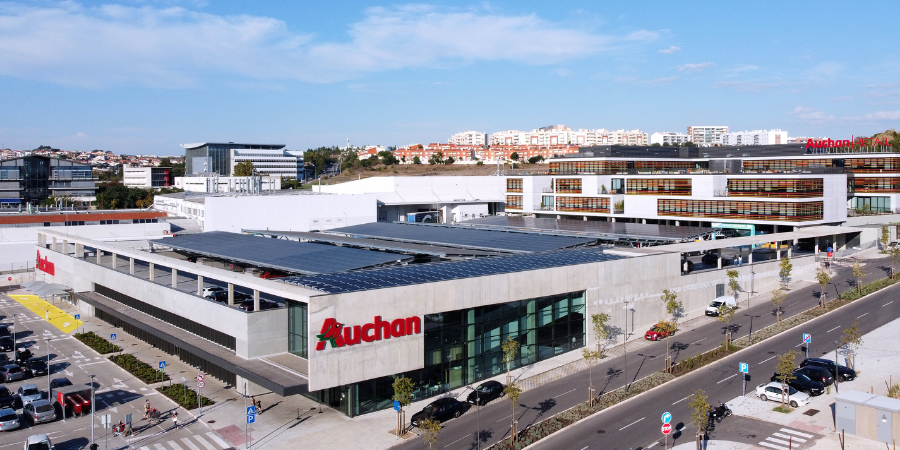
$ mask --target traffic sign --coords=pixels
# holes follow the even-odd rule
[[[249,415],[248,413],[247,418],[247,424],[251,424],[255,422],[255,415]]]
[[[670,423],[665,423],[664,425],[663,423],[661,430],[664,435],[667,435],[671,433],[672,429],[672,427]]]
[[[182,377],[182,382],[185,383],[186,383],[186,377],[182,376],[181,379]]]
[[[829,247],[831,246],[827,247],[827,252],[831,253],[832,251],[833,253],[833,247]]]
[[[110,340],[116,340],[117,336],[115,333],[112,333],[110,336]]]
[[[811,334],[803,334],[803,343],[811,343]]]
[[[742,373],[747,373],[749,372],[749,368],[748,363],[744,363],[742,361],[739,365],[739,371]]]
[[[200,382],[204,381],[204,377],[206,376],[202,372],[197,375],[197,381]]]
[[[829,251],[827,253],[827,257],[829,257],[829,258],[833,257],[833,252]]]
[[[205,383],[203,381],[199,381],[198,384],[198,388],[201,389],[205,387]]]
[[[667,412],[666,412],[662,414],[661,419],[664,424],[669,424],[672,418],[672,417],[671,413]]]
[[[12,281],[12,277],[8,277],[8,281]]]
[[[80,318],[80,314],[75,314],[74,317],[75,320],[79,320]]]
[[[397,411],[401,411],[402,407],[400,402],[396,400],[394,400],[393,404],[393,408]]]
[[[165,369],[166,365],[166,362],[164,361],[160,361],[159,364],[159,369],[161,370]]]

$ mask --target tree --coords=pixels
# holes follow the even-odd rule
[[[587,346],[582,348],[583,357],[587,362],[589,366],[589,400],[590,406],[593,406],[595,397],[596,397],[593,385],[592,378],[592,371],[594,363],[595,363],[601,359],[600,351],[591,351]]]
[[[421,158],[420,160],[419,156],[414,156],[412,160],[413,164],[421,164]]]
[[[442,164],[443,162],[443,155],[441,151],[434,153],[430,156],[429,160],[429,164]]]
[[[510,159],[514,161],[518,161],[519,159],[519,154],[516,152],[512,152],[510,156]]]
[[[792,272],[793,266],[789,258],[786,256],[781,259],[779,267],[779,275],[783,289],[787,290],[787,287],[790,281]]]
[[[397,435],[400,436],[405,433],[405,418],[403,418],[403,407],[407,406],[411,403],[412,397],[412,393],[414,389],[414,384],[412,380],[404,376],[399,376],[394,378],[392,385],[394,391],[393,400],[398,401],[402,407],[398,412],[398,422]]]
[[[399,163],[399,160],[395,157],[393,153],[388,151],[382,151],[377,153],[377,156],[380,157],[384,165],[388,166],[391,165],[395,165]]]
[[[725,272],[728,278],[728,287],[736,302],[738,299],[738,295],[741,289],[738,281],[739,277],[739,272],[735,269],[730,269]]]
[[[510,384],[510,373],[512,365],[515,361],[521,344],[510,336],[502,343],[503,358],[503,362],[507,367],[507,384]]]
[[[777,322],[780,323],[782,319],[782,315],[781,306],[785,300],[786,296],[785,292],[780,288],[773,290],[771,301],[773,305],[776,309]]]
[[[778,355],[778,362],[776,368],[776,376],[782,385],[782,408],[784,408],[788,390],[788,384],[796,378],[794,374],[795,366],[794,362],[798,351],[792,350],[784,354]]]
[[[895,278],[894,277],[894,268],[900,258],[900,245],[890,245],[888,248],[888,253],[891,258],[891,279]]]
[[[661,146],[660,143],[655,143],[651,144],[651,147],[659,147]]]
[[[816,279],[819,284],[821,288],[820,295],[820,306],[825,309],[825,295],[827,284],[831,279],[831,277],[828,273],[824,271],[819,268],[816,272]]]
[[[861,295],[861,289],[862,279],[868,274],[864,272],[863,265],[855,258],[851,266],[852,267],[853,275],[857,289],[857,293]]]
[[[672,362],[669,355],[669,337],[677,330],[677,320],[683,307],[683,303],[677,300],[677,295],[673,290],[663,289],[661,298],[668,316],[672,320],[661,320],[656,326],[664,332],[666,337],[666,367],[665,371],[668,372],[672,366]]]
[[[887,251],[887,247],[889,242],[890,237],[889,232],[888,225],[882,225],[881,230],[881,234],[880,241],[882,248],[882,252]]]
[[[696,439],[697,450],[701,450],[703,438],[709,422],[709,418],[708,414],[710,407],[708,402],[708,398],[702,389],[698,389],[690,398],[689,406],[691,413],[690,420],[692,425],[697,428]]]
[[[591,315],[592,324],[595,339],[597,343],[597,349],[593,352],[586,347],[582,349],[584,359],[589,363],[589,400],[592,407],[595,397],[596,397],[592,381],[592,369],[594,364],[605,356],[605,350],[610,344],[611,332],[607,324],[610,319],[610,315],[603,313]]]
[[[254,173],[255,168],[253,164],[250,160],[245,160],[236,164],[233,171],[233,176],[239,177],[252,176]]]
[[[506,397],[510,402],[512,411],[511,420],[511,434],[512,442],[517,442],[518,438],[517,428],[516,411],[519,397],[522,392],[521,388],[517,382],[508,382],[503,391]]]
[[[452,156],[448,156],[443,162],[446,165],[450,165],[455,163],[453,162],[457,161]]]
[[[544,157],[541,155],[537,155],[528,159],[528,162],[531,164],[535,164],[544,161]]]
[[[304,162],[313,165],[315,169],[314,174],[316,177],[325,170],[330,159],[331,154],[340,151],[335,147],[333,148],[321,147],[315,150],[310,149],[304,152]]]
[[[855,351],[862,345],[863,341],[861,332],[859,328],[859,319],[856,319],[851,327],[843,331],[840,341],[840,345],[848,349],[851,362],[851,366],[855,369]]]
[[[429,449],[433,448],[434,444],[436,444],[438,440],[438,436],[441,430],[441,425],[439,421],[431,418],[427,418],[419,422],[419,427],[423,432],[423,441],[427,444]]]
[[[736,306],[730,306],[724,302],[718,307],[718,314],[716,318],[725,325],[725,342],[724,344],[726,348],[730,345],[731,339],[731,330],[730,323],[733,319],[736,312],[739,308]]]

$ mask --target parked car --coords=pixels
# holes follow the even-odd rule
[[[264,299],[260,299],[260,310],[274,309],[279,307],[278,303],[270,301]],[[250,312],[254,311],[254,301],[251,297],[251,299],[245,299],[240,303],[239,308],[244,310]]]
[[[18,397],[12,394],[9,389],[4,386],[0,386],[0,408],[10,408],[17,409],[19,405],[20,401]]]
[[[670,331],[661,323],[652,326],[645,334],[645,339],[655,341],[657,341],[671,335],[675,335],[675,331]]]
[[[41,399],[43,398],[43,393],[39,390],[35,384],[26,384],[19,387],[17,393],[20,400],[21,404],[25,405]]]
[[[483,405],[503,395],[503,391],[504,387],[502,383],[493,380],[491,381],[486,381],[475,388],[475,390],[470,393],[467,398],[467,403],[472,404]]]
[[[20,366],[14,364],[10,364],[0,368],[0,378],[4,382],[8,382],[12,381],[21,380],[24,378],[24,372]]]
[[[793,372],[796,374],[802,374],[815,381],[822,383],[825,387],[832,385],[834,381],[833,373],[829,372],[821,367],[813,366],[800,367]]]
[[[46,358],[30,358],[24,365],[20,365],[24,372],[26,377],[29,378],[39,376],[44,376],[48,375],[48,367],[46,362]]]
[[[54,389],[66,386],[71,386],[73,383],[69,380],[68,379],[63,377],[64,378],[58,378],[51,380],[50,385],[50,389]]]
[[[50,438],[44,434],[37,435],[33,435],[28,437],[24,444],[24,450],[54,450],[55,448],[51,442]]]
[[[30,350],[26,348],[18,348],[15,352],[15,363],[19,365],[25,364],[28,360],[34,356]]]
[[[4,365],[9,364],[9,359],[7,354],[5,353],[0,352],[0,364]]]
[[[825,387],[822,383],[814,380],[802,373],[794,372],[794,379],[788,382],[788,385],[801,392],[804,392],[811,396],[817,396],[824,393]],[[780,378],[777,373],[771,377],[771,381],[780,383]]]
[[[14,344],[14,339],[10,336],[4,336],[0,338],[0,351],[9,352],[13,350]]]
[[[761,384],[757,386],[756,391],[757,396],[763,401],[772,401],[781,402],[783,393],[781,382],[771,382],[766,384]],[[792,387],[788,386],[787,398],[785,400],[791,407],[795,408],[806,405],[810,402],[810,396],[802,392],[798,391]]]
[[[722,296],[714,299],[706,309],[705,311],[705,315],[714,317],[719,315],[719,308],[723,306],[733,307],[732,308],[737,306],[736,299],[732,296]]]
[[[9,408],[0,409],[0,431],[12,431],[17,429],[20,427],[20,423],[18,414],[13,409]]]
[[[837,373],[840,377],[840,381],[851,381],[856,378],[856,373],[854,370],[842,365],[836,365],[834,361],[821,358],[808,358],[800,363],[800,367],[813,366],[823,368],[833,375],[836,375],[835,366],[837,366]]]
[[[705,253],[701,258],[701,260],[704,264],[712,266],[718,266],[718,262],[719,256],[715,253]],[[723,268],[725,266],[732,265],[733,261],[732,258],[726,257],[723,256],[721,259]]]
[[[272,271],[266,271],[260,274],[260,278],[267,279],[280,278],[288,276],[288,274],[282,272]]]
[[[221,292],[225,292],[227,296],[227,290],[224,288],[220,286],[208,286],[203,288],[202,292],[202,296],[206,298],[210,298],[214,293]]]
[[[428,418],[442,422],[451,418],[462,416],[464,404],[453,398],[446,397],[438,399],[424,407],[421,411],[413,415],[411,421],[412,425],[418,427],[420,422]]]
[[[23,417],[28,418],[28,420],[33,425],[40,423],[51,422],[56,420],[56,412],[52,403],[45,399],[40,399],[23,406]]]

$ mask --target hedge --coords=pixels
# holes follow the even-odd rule
[[[150,384],[170,380],[169,376],[163,372],[156,369],[144,362],[139,360],[134,356],[130,354],[111,355],[109,359],[113,362],[141,380],[145,383]]]
[[[94,350],[101,354],[105,354],[122,351],[120,347],[111,343],[100,336],[91,331],[84,333],[78,333],[74,335],[74,337]]]
[[[173,385],[156,388],[158,391],[178,404],[188,410],[198,408],[197,392],[191,389],[187,389],[186,398],[185,397],[185,386],[182,384],[171,384]],[[213,405],[216,403],[205,396],[201,396],[203,406]]]

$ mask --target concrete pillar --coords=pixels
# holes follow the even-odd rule
[[[58,238],[54,237],[52,239],[52,245],[51,250],[57,252],[58,252],[57,243],[57,239]]]
[[[230,306],[234,306],[234,292],[233,285],[232,283],[228,283],[228,305]]]
[[[66,255],[68,255],[68,240],[63,240],[62,253]]]
[[[134,275],[135,271],[135,261],[133,257],[130,257],[129,260],[129,273],[130,275]]]
[[[616,218],[614,217],[612,217],[611,220],[611,222],[615,223],[616,222]]]
[[[83,244],[79,243],[75,243],[75,257],[81,259],[85,258],[84,257],[84,248]]]
[[[153,282],[155,277],[155,264],[151,262],[150,264],[149,262],[149,281]]]
[[[814,248],[814,254],[817,255],[819,254],[819,246],[818,241],[817,241]]]
[[[171,278],[172,276],[171,283],[173,288],[177,288],[178,283],[177,278],[178,280],[178,273],[177,269],[172,268],[171,271]]]
[[[253,293],[254,311],[260,311],[260,294],[258,290],[254,290]]]
[[[718,269],[722,269],[722,261],[721,254],[720,252],[717,256],[717,267]]]
[[[644,224],[646,224],[646,219],[641,219],[641,223]]]
[[[583,216],[583,220],[586,221],[588,221],[588,217],[587,216]]]
[[[203,290],[203,284],[204,284],[203,280],[203,276],[198,275],[197,278],[197,295],[201,297]]]
[[[111,264],[111,268],[115,270],[117,266],[117,254],[113,252],[112,257]]]
[[[95,248],[96,264],[100,265],[101,264],[102,250],[98,248]]]
[[[748,264],[752,264],[753,262],[753,258],[752,249],[751,251],[748,255]]]
[[[792,253],[793,247],[789,247],[787,252],[787,256],[788,258],[792,258]]]
[[[782,257],[781,256],[780,242],[779,242],[775,244],[778,246],[776,252],[776,258],[777,260],[781,260]]]
[[[680,221],[676,220],[675,222],[675,226],[680,226]]]

